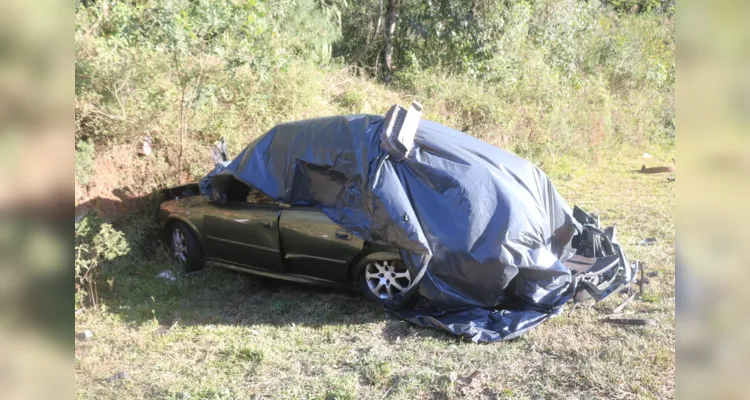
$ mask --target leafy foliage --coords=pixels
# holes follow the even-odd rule
[[[158,117],[170,111],[176,98],[182,119],[208,108],[232,101],[243,94],[241,88],[227,82],[248,70],[256,82],[268,80],[273,73],[287,69],[292,62],[301,59],[324,65],[330,58],[331,43],[339,37],[337,25],[314,0],[296,0],[281,2],[184,0],[125,3],[117,3],[110,9],[107,2],[79,5],[76,15],[76,101],[77,139],[87,137],[108,141],[119,141],[128,138],[128,133],[147,127],[159,130],[154,121],[165,122]]]
[[[87,185],[88,184],[93,173],[93,165],[95,154],[94,145],[88,140],[82,140],[77,143],[75,154],[75,181],[83,185]]]
[[[88,216],[75,225],[75,278],[76,284],[75,299],[76,307],[80,307],[86,303],[95,304],[97,300],[95,275],[98,267],[119,257],[128,254],[130,250],[130,246],[123,233],[113,228],[113,226],[95,217]]]
[[[425,105],[426,118],[452,126],[536,161],[567,154],[594,162],[600,153],[623,144],[674,144],[674,3],[670,0],[529,0],[525,1],[455,0],[397,0],[398,14],[394,42],[392,83],[381,85],[387,0],[173,0],[125,2],[89,1],[76,3],[76,96],[77,182],[95,181],[86,189],[106,193],[125,186],[140,194],[200,177],[210,167],[207,149],[222,136],[227,139],[230,155],[279,122],[343,113],[382,113],[395,102],[407,103],[416,98]],[[148,158],[134,155],[147,135],[154,151]],[[121,171],[111,183],[98,175]],[[96,155],[86,156],[88,143],[96,147]],[[110,168],[92,168],[99,161]]]

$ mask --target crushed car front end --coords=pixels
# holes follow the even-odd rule
[[[576,250],[576,254],[564,263],[571,269],[576,289],[575,301],[583,301],[590,298],[598,302],[609,296],[629,287],[635,280],[640,267],[637,261],[630,262],[624,250],[617,240],[616,227],[601,228],[598,216],[594,214],[590,214],[576,206],[573,211],[573,216],[582,227],[582,231],[572,239],[572,245]]]

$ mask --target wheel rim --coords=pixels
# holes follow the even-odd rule
[[[183,233],[179,228],[175,228],[172,233],[172,240],[173,254],[175,258],[182,264],[186,263],[187,259],[187,246],[185,238]]]
[[[368,264],[365,269],[365,279],[370,290],[374,295],[383,300],[391,300],[394,296],[407,290],[411,284],[411,278],[408,270],[399,260],[387,260],[385,261],[375,261]]]

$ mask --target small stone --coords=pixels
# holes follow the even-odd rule
[[[160,325],[156,328],[155,332],[158,334],[162,335],[166,334],[170,331],[171,327],[172,326],[166,325]]]
[[[659,271],[651,271],[647,273],[648,278],[649,277],[658,277],[659,275]]]
[[[177,279],[176,278],[173,272],[169,270],[165,270],[156,275],[157,278],[159,278],[171,281],[175,281]]]
[[[152,140],[150,136],[146,136],[143,141],[142,146],[138,154],[142,156],[146,156],[147,157],[151,155],[152,151]]]
[[[640,245],[638,246],[646,246],[651,245],[657,242],[657,240],[656,238],[648,237],[650,238],[646,238],[636,244]]]
[[[83,330],[85,331],[81,332],[77,335],[79,339],[84,340],[89,340],[93,338],[93,332],[89,330]]]
[[[126,380],[130,379],[129,375],[125,372],[121,371],[106,379],[107,382],[112,382],[120,380]]]

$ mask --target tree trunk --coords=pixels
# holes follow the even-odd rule
[[[374,31],[371,30],[372,26],[371,22],[367,25],[370,27],[370,31],[368,31],[364,48],[361,52],[357,58],[356,63],[357,61],[358,65],[364,56],[367,63],[367,54],[370,48],[373,37],[375,37],[379,34],[382,19],[383,7],[383,0],[379,0],[379,2],[376,21],[376,25]],[[378,63],[377,58],[379,55],[376,58],[376,67]]]
[[[377,17],[376,27],[374,33],[375,36],[379,33],[382,20],[383,6],[383,0],[379,0],[378,12]]]
[[[392,63],[393,41],[393,35],[395,31],[397,15],[397,7],[396,0],[388,0],[387,13],[387,21],[384,34],[384,80],[389,83],[391,79],[391,72],[395,69]]]

